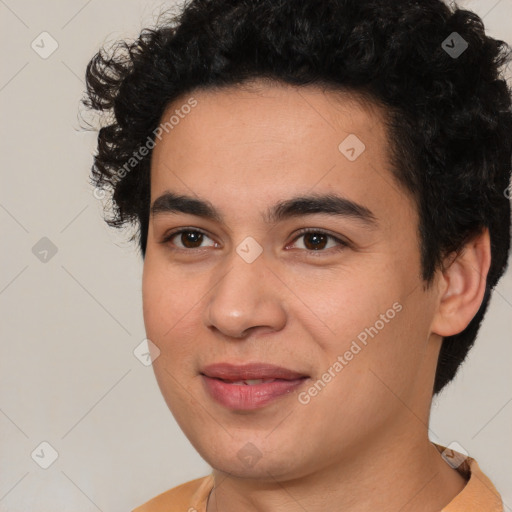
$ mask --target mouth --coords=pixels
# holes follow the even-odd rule
[[[235,365],[228,363],[218,363],[206,367],[200,372],[207,392],[211,398],[225,407],[232,410],[252,410],[263,407],[278,398],[289,394],[305,383],[310,377],[306,374],[282,367],[264,363],[255,363],[243,365]]]
[[[217,379],[226,383],[236,385],[252,385],[250,386],[266,383],[274,382],[278,380],[282,380],[283,381],[287,379],[250,379],[233,381],[226,379]]]
[[[242,365],[238,365],[224,362],[205,366],[201,372],[205,376],[231,382],[253,381],[262,380],[294,380],[306,377],[310,375],[268,363],[253,363]]]

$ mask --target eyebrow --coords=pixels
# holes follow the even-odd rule
[[[264,221],[268,224],[273,224],[291,218],[316,214],[325,214],[335,216],[352,218],[360,221],[368,227],[373,228],[377,227],[378,223],[374,213],[366,207],[343,197],[333,194],[309,195],[294,197],[277,203],[269,208],[263,215]],[[159,214],[174,213],[190,214],[223,224],[224,219],[221,213],[208,201],[185,195],[176,194],[171,192],[166,192],[153,201],[151,208],[151,215],[155,216]]]

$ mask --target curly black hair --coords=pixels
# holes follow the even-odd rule
[[[446,255],[460,251],[469,239],[488,227],[491,240],[491,263],[484,299],[478,312],[463,332],[443,339],[435,377],[434,395],[452,380],[474,342],[493,289],[506,268],[510,244],[510,201],[506,192],[510,181],[512,142],[511,92],[502,73],[512,57],[509,45],[486,35],[482,19],[472,12],[434,0],[208,0],[190,0],[170,18],[151,29],[144,29],[134,42],[120,41],[108,50],[101,48],[88,64],[86,72],[87,92],[84,102],[88,109],[98,112],[107,122],[100,130],[91,181],[100,191],[110,193],[109,226],[135,225],[143,258],[145,254],[149,217],[151,151],[139,151],[146,141],[151,141],[169,103],[196,90],[242,84],[256,78],[299,86],[314,85],[358,93],[385,108],[395,179],[416,201],[420,219],[418,228],[423,278],[428,287]]]

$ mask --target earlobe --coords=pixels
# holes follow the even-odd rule
[[[432,332],[444,337],[457,334],[464,330],[478,311],[484,297],[491,258],[490,239],[489,232],[486,227],[482,232],[467,242],[461,252],[447,259],[445,268],[441,271],[439,288],[440,294],[437,311],[432,324]]]

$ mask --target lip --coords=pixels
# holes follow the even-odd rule
[[[309,376],[286,368],[266,363],[254,363],[243,365],[236,365],[228,363],[218,363],[204,367],[201,372],[202,380],[208,393],[215,401],[231,410],[253,410],[263,407],[278,398],[288,394],[304,384]],[[272,382],[262,383],[252,385],[234,384],[233,381],[250,380],[256,379],[277,379]]]
[[[223,362],[205,366],[201,372],[208,377],[234,381],[240,380],[257,379],[271,379],[294,380],[304,377],[308,377],[308,375],[279,366],[268,363],[251,363],[243,365],[237,365]]]

